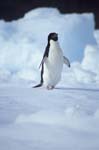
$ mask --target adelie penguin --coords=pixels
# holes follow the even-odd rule
[[[64,62],[68,67],[70,67],[70,63],[68,59],[64,56],[63,57],[63,53],[60,47],[58,40],[58,34],[56,33],[50,33],[48,36],[48,42],[44,53],[43,58],[39,67],[41,68],[41,79],[40,84],[37,85],[32,88],[35,88],[39,87],[43,85],[48,89],[53,89],[59,81],[60,81],[63,67]]]

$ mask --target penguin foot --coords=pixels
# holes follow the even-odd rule
[[[47,90],[51,90],[54,89],[54,86],[47,86],[47,88],[46,86]]]

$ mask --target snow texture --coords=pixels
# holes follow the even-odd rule
[[[47,8],[41,8],[30,11],[22,18],[16,21],[8,22],[1,20],[0,23],[0,150],[99,150],[99,80],[99,31],[94,29],[94,18],[93,14],[61,14],[57,9]],[[38,67],[41,61],[45,47],[47,43],[47,39],[48,33],[53,31],[59,33],[59,41],[64,53],[71,61],[71,68],[64,66],[61,81],[54,90],[47,90],[43,87],[35,89],[31,88],[37,82],[39,82],[40,74]]]
[[[99,96],[99,87],[94,87],[96,88],[86,86],[78,85],[74,86],[72,85],[62,86],[58,86],[55,90],[49,91],[43,88],[33,89],[25,86],[5,85],[3,84],[0,88],[0,149],[3,150],[14,150],[12,149],[19,150],[27,150],[27,149],[31,150],[35,149],[40,150],[63,150],[67,149],[74,150],[99,150],[99,102],[98,104]]]
[[[40,73],[38,67],[41,61],[45,48],[47,44],[47,37],[50,32],[57,32],[59,35],[59,39],[60,45],[65,55],[69,58],[70,62],[80,62],[85,61],[82,63],[86,64],[87,62],[87,56],[91,58],[91,54],[90,50],[88,50],[91,46],[96,45],[96,40],[94,36],[94,28],[95,24],[94,21],[94,17],[92,13],[88,14],[61,14],[57,9],[49,8],[39,8],[29,12],[22,18],[16,21],[8,22],[6,22],[2,20],[0,22],[0,54],[0,80],[3,81],[12,81],[18,79],[29,80],[33,80],[37,82],[40,80]],[[81,65],[77,63],[77,65],[71,65],[74,66],[73,70],[69,71],[70,76],[72,76],[73,80],[84,82],[88,82],[93,81],[97,82],[98,80],[98,73],[95,72],[97,77],[94,77],[94,72],[93,70],[89,71],[89,64],[86,65],[86,67]],[[95,55],[98,55],[99,57],[98,48],[97,46],[95,51],[97,51]],[[86,76],[86,79],[83,79],[83,76]],[[86,51],[90,51],[88,52],[86,54]],[[85,52],[85,57],[84,54],[84,50]],[[67,80],[69,81],[69,77]],[[76,72],[78,71],[79,73]],[[70,81],[71,83],[71,78]]]

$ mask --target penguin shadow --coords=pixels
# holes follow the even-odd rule
[[[77,88],[73,87],[75,88],[67,87],[55,87],[56,90],[60,90],[73,91],[80,91],[89,92],[87,91],[92,92],[99,92],[99,89],[86,88]]]

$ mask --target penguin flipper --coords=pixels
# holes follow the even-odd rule
[[[63,58],[64,64],[66,64],[69,68],[70,66],[70,61],[68,59],[68,57],[67,59],[64,55]]]
[[[46,62],[47,57],[46,56],[44,57],[43,58],[39,66],[39,70],[41,67],[43,63],[44,65],[45,60]]]

